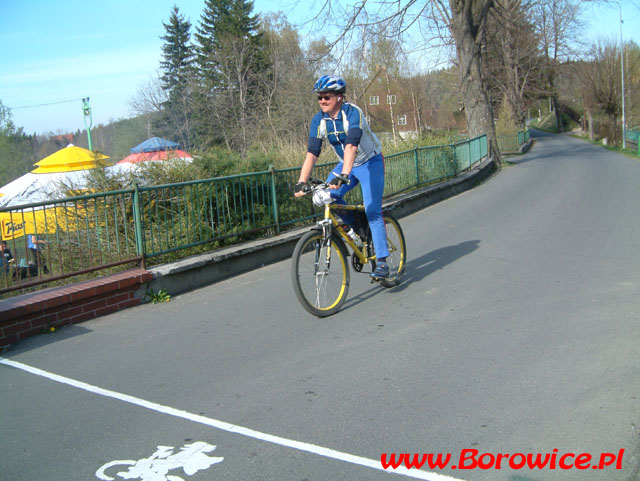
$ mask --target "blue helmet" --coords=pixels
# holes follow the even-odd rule
[[[346,83],[341,77],[332,75],[324,75],[317,80],[312,91],[322,93],[327,92],[344,93],[346,89]]]

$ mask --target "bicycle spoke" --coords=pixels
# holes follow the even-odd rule
[[[294,253],[293,277],[296,294],[305,308],[314,314],[321,317],[335,312],[344,301],[348,287],[348,271],[345,257],[334,242],[326,242],[321,234],[312,232],[301,239]]]

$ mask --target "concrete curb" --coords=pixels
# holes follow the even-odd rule
[[[513,151],[509,151],[501,152],[502,155],[520,155],[525,153],[530,149],[533,144],[533,139],[529,139],[528,141],[520,145],[518,149]]]
[[[523,154],[527,152],[531,147],[533,144],[534,140],[530,138],[527,142],[520,147],[519,152],[519,153]]]
[[[232,246],[213,252],[194,256],[172,263],[154,267],[148,269],[154,276],[147,286],[155,291],[163,289],[172,295],[183,293],[290,257],[299,238],[309,230],[308,226],[275,236]],[[384,202],[384,209],[391,212],[397,217],[405,216],[472,188],[495,172],[496,166],[491,158],[487,158],[475,167],[461,174],[454,179],[396,196]]]

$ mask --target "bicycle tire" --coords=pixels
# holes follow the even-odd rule
[[[403,232],[397,219],[390,214],[383,214],[387,235],[387,239],[389,254],[386,261],[390,269],[390,273],[388,277],[379,281],[381,285],[388,288],[396,286],[400,283],[401,276],[404,272],[406,265],[406,244]]]
[[[338,312],[346,300],[350,281],[350,272],[347,260],[347,249],[343,241],[336,234],[332,234],[330,242],[330,266],[322,265],[327,257],[327,248],[322,231],[318,230],[313,230],[304,234],[297,243],[292,256],[291,275],[295,294],[302,306],[309,312],[318,317],[326,317]]]

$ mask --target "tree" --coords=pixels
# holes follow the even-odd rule
[[[162,48],[162,58],[160,65],[163,72],[160,78],[162,82],[162,88],[168,92],[170,99],[175,92],[184,89],[191,77],[190,72],[191,63],[194,56],[189,44],[190,40],[190,31],[191,23],[183,18],[185,17],[180,14],[178,6],[174,6],[171,13],[168,24],[162,23],[167,33],[160,37],[165,42]]]
[[[640,46],[635,42],[630,42],[625,47],[624,52],[625,58],[624,62],[625,70],[625,105],[627,126],[640,132]]]
[[[254,59],[255,51],[251,46],[250,42],[247,38],[230,36],[219,42],[218,50],[210,56],[216,59],[218,72],[217,77],[224,88],[219,88],[214,96],[209,97],[207,104],[210,109],[208,113],[217,134],[222,137],[227,148],[239,151],[244,155],[251,144],[251,138],[255,124],[258,119],[258,96],[252,87],[258,83],[255,73],[251,68]]]
[[[10,136],[15,133],[15,128],[11,116],[11,112],[9,108],[4,106],[0,100],[0,158],[4,159],[10,157],[11,153],[11,145]],[[9,166],[8,162],[4,161],[0,163],[0,176],[1,186],[11,180],[8,172]]]
[[[311,93],[311,87],[315,81],[315,73],[302,48],[299,34],[287,21],[283,16],[274,14],[263,18],[262,27],[269,68],[259,78],[262,83],[261,89],[263,94],[259,111],[265,113],[266,122],[262,123],[263,127],[258,133],[261,146],[268,148],[276,145],[283,147],[296,144],[308,136],[309,122],[318,107]],[[301,155],[295,160],[299,163]]]
[[[423,21],[425,29],[434,30],[442,43],[448,43],[449,39],[441,28],[444,23],[455,44],[456,54],[459,71],[459,83],[463,100],[468,132],[471,137],[487,133],[489,149],[499,167],[500,163],[495,130],[493,110],[487,91],[487,86],[482,67],[482,52],[486,44],[486,30],[489,13],[494,6],[494,0],[431,0],[424,2],[416,2],[412,0],[386,1],[375,2],[375,12],[367,12],[368,0],[364,0],[353,7],[343,22],[340,38],[344,38],[348,33],[366,27],[383,31],[385,36],[402,39],[411,26]],[[331,2],[327,1],[324,8],[330,8]]]
[[[246,38],[253,44],[257,46],[261,40],[261,36],[258,31],[260,21],[256,15],[251,15],[253,8],[253,2],[245,0],[205,0],[205,8],[200,21],[200,25],[196,27],[197,61],[201,77],[211,82],[212,86],[216,84],[216,77],[219,73],[220,51],[223,42],[227,42],[229,38]]]
[[[199,80],[197,101],[198,119],[202,139],[205,146],[223,142],[229,147],[245,152],[249,146],[252,129],[251,121],[259,118],[259,113],[253,110],[257,104],[256,100],[262,95],[259,76],[267,70],[268,66],[266,54],[257,16],[252,15],[253,3],[245,0],[206,0],[200,23],[196,30],[198,76]]]
[[[593,113],[600,113],[608,118],[608,135],[612,143],[618,143],[621,139],[618,121],[621,117],[622,105],[620,51],[619,45],[615,41],[607,40],[600,40],[598,44],[593,47],[589,60],[581,62],[576,67],[578,82],[582,96],[586,114],[589,120],[589,128],[590,136],[593,137]],[[625,50],[631,54],[626,56],[628,62],[625,66],[625,82],[631,92],[638,88],[638,72],[640,68],[640,53],[637,45],[632,43],[625,46]]]
[[[185,147],[191,147],[190,128],[191,109],[190,100],[190,84],[193,78],[192,64],[194,56],[190,44],[190,30],[191,24],[180,13],[178,7],[174,5],[168,24],[163,23],[166,33],[161,38],[165,42],[162,48],[162,59],[160,63],[162,73],[160,77],[162,89],[166,92],[167,98],[163,106],[163,114],[158,123],[163,127],[164,135],[178,141]]]
[[[574,52],[574,48],[582,31],[582,25],[580,21],[581,3],[575,0],[540,0],[532,6],[531,11],[540,41],[540,48],[543,54],[545,62],[546,92],[550,99],[552,109],[555,113],[557,130],[563,132],[563,123],[558,101],[558,95],[556,81],[560,65],[569,59]]]
[[[0,135],[11,135],[16,133],[15,125],[12,119],[12,113],[10,108],[3,105],[2,101],[0,99]]]
[[[24,135],[22,127],[17,128],[13,122],[11,109],[3,104],[0,99],[0,186],[4,185],[14,179],[30,171],[34,162],[33,150],[31,145],[32,137]]]
[[[389,38],[378,32],[372,33],[361,28],[357,37],[361,43],[351,53],[343,74],[349,87],[348,92],[349,97],[356,103],[362,98],[362,105],[365,115],[370,115],[366,99],[367,91],[374,81],[379,81],[384,83],[387,97],[392,94],[392,86],[400,76],[402,68],[402,46],[398,38]],[[394,111],[394,104],[390,103],[388,115],[383,118],[372,117],[372,128],[390,131],[394,142],[398,140]],[[393,93],[397,93],[396,88]]]
[[[529,18],[530,2],[519,0],[496,0],[489,21],[489,32],[484,64],[492,103],[496,105],[503,101],[506,105],[499,110],[514,122],[512,128],[521,129],[525,127],[525,114],[527,100],[538,95],[541,58],[538,48],[538,41]]]
[[[494,5],[494,0],[449,0],[450,11],[448,14],[441,0],[437,0],[440,10],[447,20],[451,34],[455,42],[456,48],[459,72],[459,77],[469,136],[473,137],[483,134],[487,135],[489,152],[493,155],[496,165],[500,167],[500,160],[494,121],[494,114],[487,90],[487,86],[482,66],[482,51],[486,43],[486,30],[489,13]]]
[[[429,107],[426,111],[424,117],[424,122],[432,129],[439,129],[454,127],[463,128],[465,124],[464,113],[461,109],[462,105],[462,100],[459,89],[457,88],[459,75],[457,67],[452,67],[431,72],[423,77],[423,87],[426,96],[429,100]]]
[[[146,125],[147,137],[153,136],[154,126],[158,124],[159,120],[162,116],[163,109],[168,99],[167,93],[162,87],[161,80],[156,77],[145,84],[139,87],[135,95],[131,98],[129,103],[132,109],[136,112],[143,118]]]

